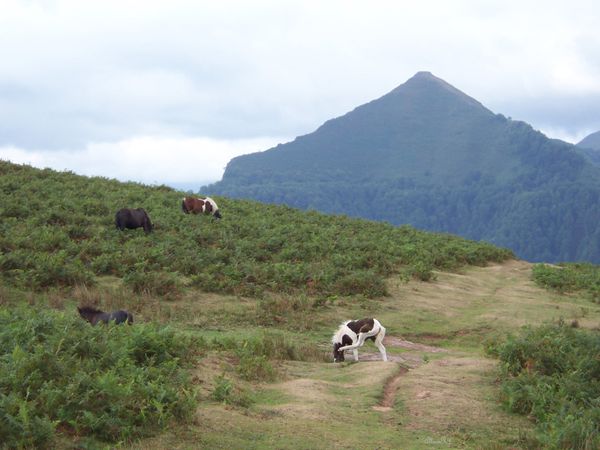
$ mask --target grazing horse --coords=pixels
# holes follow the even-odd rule
[[[116,213],[115,220],[116,227],[121,231],[125,229],[125,228],[132,229],[143,227],[145,233],[151,233],[153,226],[148,215],[144,209],[140,208],[135,209],[123,208]]]
[[[184,197],[182,201],[182,210],[187,214],[191,213],[196,214],[204,213],[205,214],[210,214],[214,217],[218,219],[222,217],[219,211],[219,209],[215,201],[209,197],[203,198],[188,197]]]
[[[95,325],[100,322],[107,324],[111,321],[113,321],[117,324],[127,322],[127,324],[133,324],[133,315],[127,311],[123,310],[113,311],[109,313],[87,306],[82,307],[77,307],[79,313],[81,317],[89,322],[93,325]]]
[[[341,362],[345,361],[344,354],[345,349],[353,351],[355,361],[358,361],[358,347],[362,346],[367,339],[372,340],[378,348],[382,356],[382,361],[387,361],[386,350],[382,343],[386,330],[377,319],[371,318],[367,318],[359,320],[344,322],[335,333],[332,339],[333,347],[333,354],[334,362]]]

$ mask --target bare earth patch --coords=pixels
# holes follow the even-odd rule
[[[383,397],[381,402],[377,405],[372,408],[377,411],[383,412],[392,410],[395,402],[396,396],[396,392],[399,386],[401,381],[401,377],[407,373],[408,369],[404,367],[400,366],[400,367],[396,374],[387,381],[384,387],[383,393]]]
[[[417,351],[431,353],[440,353],[447,352],[447,350],[442,348],[422,344],[414,343],[410,341],[404,340],[400,338],[392,337],[387,336],[384,340],[384,345],[402,348]]]
[[[406,428],[452,434],[458,432],[475,434],[480,433],[490,433],[499,436],[506,432],[505,428],[509,423],[511,427],[520,426],[527,427],[525,419],[510,416],[501,410],[490,393],[493,381],[492,375],[495,364],[493,360],[465,355],[456,355],[431,362],[409,372],[399,379],[398,392],[405,408]]]

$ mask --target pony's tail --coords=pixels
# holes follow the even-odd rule
[[[133,324],[133,316],[132,314],[128,312],[127,315],[127,322],[129,325]]]
[[[185,198],[183,198],[181,203],[182,209],[184,213],[189,214],[189,212],[186,206],[185,202]]]

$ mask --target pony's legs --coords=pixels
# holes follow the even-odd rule
[[[386,329],[382,326],[378,331],[372,330],[366,333],[359,333],[357,341],[355,344],[342,347],[338,350],[342,351],[349,350],[353,350],[355,356],[355,360],[358,361],[357,348],[363,345],[366,339],[373,336],[377,334],[375,340],[375,344],[379,350],[382,356],[382,361],[387,361],[387,357],[386,350],[382,342],[385,336]]]
[[[382,342],[385,336],[385,328],[382,327],[380,332],[378,336],[377,336],[375,340],[375,344],[378,348],[382,356],[382,361],[387,361],[386,349],[385,348]]]
[[[355,344],[345,346],[340,348],[339,350],[341,351],[348,350],[352,350],[356,349],[364,344],[366,338],[373,336],[377,333],[376,332],[370,331],[371,332],[363,333],[359,333],[357,341]]]

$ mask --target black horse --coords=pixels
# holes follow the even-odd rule
[[[133,315],[127,311],[123,310],[114,311],[109,313],[87,306],[82,307],[77,307],[79,313],[81,317],[89,322],[93,325],[96,325],[99,321],[107,324],[113,320],[117,325],[123,323],[132,324],[133,322]]]
[[[152,232],[153,226],[148,215],[144,209],[140,208],[135,209],[123,208],[116,213],[115,220],[116,227],[120,230],[124,230],[125,228],[132,229],[143,227],[146,234]]]

